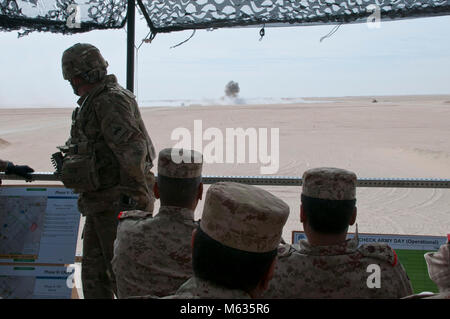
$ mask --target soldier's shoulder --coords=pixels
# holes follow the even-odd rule
[[[123,87],[117,82],[117,77],[116,79],[115,75],[111,74],[112,75],[108,75],[106,80],[105,83],[106,92],[110,94],[117,94],[117,95],[126,97],[130,99],[135,99],[136,97],[132,92]]]
[[[119,103],[124,104],[131,104],[135,103],[136,96],[130,91],[124,88],[119,84],[115,81],[106,81],[102,88],[96,93],[93,99],[94,104],[99,105],[108,104],[109,108],[111,102]]]
[[[114,86],[116,87],[107,87],[96,95],[93,99],[94,103],[97,104],[108,103],[113,102],[132,103],[136,100],[134,94],[127,90],[119,86]]]
[[[277,266],[276,266],[279,271],[286,271],[291,272],[296,266],[303,265],[306,256],[300,252],[299,248],[294,244],[279,244],[277,251]]]
[[[379,261],[383,261],[389,264],[393,267],[397,265],[398,261],[397,255],[393,248],[387,244],[383,243],[372,243],[370,244],[364,244],[359,247],[358,250],[363,256],[368,258],[372,258]]]
[[[124,98],[128,100],[135,100],[136,96],[130,91],[124,88],[118,84],[110,86],[107,86],[107,90],[103,93],[105,94],[109,94],[110,96],[114,96],[118,98]]]
[[[286,243],[280,243],[277,249],[277,258],[282,259],[290,257],[292,254],[298,251],[295,247],[296,246]]]
[[[140,210],[132,210],[128,211],[123,211],[119,213],[118,217],[119,221],[121,221],[127,219],[143,219],[152,218],[152,214],[153,213]]]

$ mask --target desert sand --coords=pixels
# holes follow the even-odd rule
[[[382,96],[378,97],[358,97],[307,99],[308,103],[269,105],[192,106],[184,107],[141,107],[141,112],[148,130],[157,150],[175,145],[178,140],[171,140],[171,135],[175,128],[186,128],[193,133],[194,120],[202,120],[203,132],[208,128],[217,128],[225,135],[226,128],[279,128],[279,170],[273,175],[286,176],[301,176],[306,169],[321,166],[332,166],[353,170],[360,178],[450,178],[450,96]],[[359,232],[365,233],[436,235],[443,236],[450,232],[450,189],[370,188],[360,188],[357,193],[358,221]],[[53,168],[50,162],[50,155],[57,151],[56,146],[64,144],[69,134],[72,110],[68,108],[34,109],[0,109],[0,158],[30,165],[38,172],[52,172]],[[282,236],[290,243],[292,230],[303,230],[299,221],[300,187],[284,186],[264,187],[290,204],[291,214]],[[204,175],[260,175],[261,163],[251,164],[232,164],[204,163]],[[200,219],[203,202],[199,203],[195,217]],[[18,183],[11,181],[3,181],[4,185]],[[81,252],[81,241],[77,251]],[[354,225],[349,231],[354,232]],[[209,142],[205,141],[203,147]]]

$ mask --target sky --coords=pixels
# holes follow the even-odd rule
[[[189,41],[178,47],[169,48],[191,37],[192,31],[158,34],[151,44],[143,43],[137,54],[135,92],[142,107],[148,100],[218,99],[224,95],[225,85],[232,80],[239,83],[241,97],[246,98],[270,97],[275,98],[400,95],[411,94],[450,94],[450,16],[381,22],[380,29],[371,29],[365,24],[342,25],[334,35],[320,42],[321,38],[333,29],[333,25],[293,27],[266,27],[264,38],[260,41],[259,28],[244,28],[220,29],[212,31],[198,30]],[[73,107],[77,99],[68,82],[63,80],[60,61],[63,51],[77,42],[88,42],[98,47],[109,64],[108,72],[117,75],[120,84],[126,86],[126,28],[118,30],[103,30],[74,35],[63,35],[35,32],[19,39],[16,32],[0,32],[0,60],[2,76],[0,88],[0,107]],[[139,45],[148,32],[145,20],[138,20],[135,43]]]

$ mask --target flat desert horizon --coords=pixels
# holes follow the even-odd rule
[[[202,134],[209,128],[217,128],[225,137],[227,128],[279,130],[279,169],[272,175],[301,177],[304,171],[310,168],[324,166],[339,167],[354,171],[359,178],[450,178],[450,95],[343,97],[337,98],[307,98],[304,103],[269,105],[250,105],[167,107],[141,107],[141,114],[157,151],[167,147],[173,147],[180,141],[170,139],[175,129],[186,128],[194,137],[194,121],[201,120]],[[360,233],[400,234],[445,236],[450,230],[450,189],[382,188],[367,188],[361,187],[357,189],[358,229]],[[54,172],[49,156],[57,151],[56,146],[63,145],[69,136],[72,108],[0,108],[0,158],[33,167],[36,172]],[[283,232],[284,239],[290,243],[292,230],[303,230],[299,217],[301,187],[283,186],[263,187],[288,203],[291,209],[289,218]],[[260,162],[252,163],[203,163],[203,175],[261,176],[260,168],[267,165]],[[195,212],[196,219],[200,218],[203,205],[201,200]],[[15,185],[21,182],[5,180],[3,185]],[[32,184],[56,184],[53,182],[35,182]],[[204,139],[202,149],[210,142]],[[76,253],[81,253],[81,241]],[[271,155],[271,144],[268,148],[268,155]],[[355,225],[348,230],[354,233]],[[157,202],[155,213],[159,206]],[[155,174],[157,169],[155,160]]]

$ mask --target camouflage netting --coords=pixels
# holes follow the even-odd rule
[[[380,0],[268,0],[254,1],[232,0],[200,0],[196,1],[178,0],[145,0],[144,3],[157,32],[168,32],[178,30],[252,25],[291,24],[327,24],[365,22],[375,11],[374,4],[379,10],[381,20],[386,20],[446,15],[450,14],[450,0],[396,0],[392,1]]]
[[[47,31],[68,34],[73,33],[84,32],[96,29],[104,29],[121,28],[125,25],[127,4],[126,0],[26,0],[0,0],[0,31],[22,30],[21,36],[33,31]]]
[[[369,16],[378,12],[382,20],[392,20],[445,15],[450,15],[450,0],[395,0],[391,1],[381,0],[261,0],[257,1],[239,0],[138,0],[138,5],[145,9],[144,15],[153,33],[167,32],[190,29],[198,29],[255,25],[302,25],[352,23],[365,22]],[[34,30],[67,33],[82,32],[97,29],[120,28],[124,26],[126,17],[127,0],[22,0],[0,0],[0,30],[24,29],[26,33]],[[69,26],[68,22],[74,12],[70,5],[75,5],[80,15],[80,27]]]

